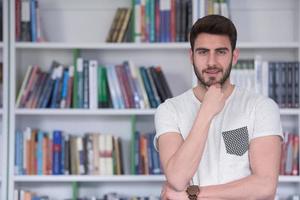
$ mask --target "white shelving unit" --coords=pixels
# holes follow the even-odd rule
[[[137,116],[137,125],[139,130],[148,132],[154,130],[153,116],[156,109],[139,110],[135,109],[116,110],[112,109],[100,109],[96,110],[84,109],[20,109],[15,107],[15,100],[22,82],[28,65],[37,64],[47,71],[53,59],[65,64],[72,64],[72,49],[80,49],[83,57],[89,59],[96,59],[103,64],[116,64],[121,63],[125,60],[131,60],[138,66],[148,66],[157,64],[162,66],[174,95],[178,95],[192,87],[193,83],[193,70],[188,57],[189,43],[119,44],[108,44],[104,42],[117,7],[132,5],[130,0],[119,1],[103,0],[89,0],[85,1],[77,0],[45,0],[39,2],[41,8],[43,31],[48,42],[38,43],[16,42],[14,28],[15,20],[14,1],[10,1],[10,46],[9,101],[10,112],[9,119],[9,150],[8,199],[13,199],[13,191],[17,188],[25,189],[49,196],[54,199],[71,198],[71,182],[80,182],[80,195],[95,194],[99,196],[106,192],[116,191],[122,194],[143,195],[154,194],[159,195],[161,186],[165,178],[161,176],[140,176],[134,175],[110,176],[14,176],[14,157],[15,131],[29,126],[48,131],[59,129],[75,134],[81,134],[87,132],[95,132],[110,133],[122,137],[127,143],[130,139],[131,116]],[[257,55],[261,55],[264,60],[299,60],[300,56],[300,21],[299,17],[300,7],[299,2],[294,0],[247,0],[243,1],[231,0],[232,12],[231,10],[232,19],[237,26],[238,32],[238,42],[237,46],[241,51],[241,58],[253,58]],[[283,129],[300,133],[300,109],[281,109]],[[278,194],[285,197],[300,190],[300,176],[279,176]],[[126,156],[129,148],[124,148]],[[3,114],[8,112],[3,108]],[[0,47],[6,45],[0,43]]]
[[[8,181],[7,183],[8,177],[8,164],[7,166],[8,160],[8,101],[8,95],[9,65],[8,67],[9,60],[8,51],[9,47],[8,38],[8,29],[9,25],[8,18],[8,4],[9,4],[8,0],[2,0],[1,3],[2,3],[3,25],[2,29],[3,31],[3,40],[0,44],[0,57],[3,64],[3,69],[2,73],[3,77],[3,92],[2,90],[3,95],[2,99],[3,105],[0,111],[0,137],[1,135],[0,144],[0,162],[2,163],[0,167],[0,199],[3,200],[7,199]]]

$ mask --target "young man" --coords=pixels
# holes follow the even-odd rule
[[[211,15],[199,19],[192,28],[190,35],[190,42],[191,46],[190,57],[198,82],[197,86],[176,97],[169,99],[159,106],[155,115],[156,135],[156,146],[159,152],[162,165],[167,180],[162,191],[162,199],[239,199],[273,199],[276,191],[280,160],[282,132],[278,107],[274,101],[268,98],[240,88],[231,84],[229,78],[232,65],[237,63],[239,52],[236,48],[237,33],[234,24],[227,18],[216,15]]]

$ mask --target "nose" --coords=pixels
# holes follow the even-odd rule
[[[216,58],[214,53],[212,52],[210,52],[208,56],[207,65],[211,67],[216,65]]]

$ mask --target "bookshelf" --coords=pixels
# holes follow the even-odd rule
[[[9,64],[9,58],[8,54],[9,46],[8,38],[9,34],[8,32],[9,24],[8,20],[9,0],[3,0],[0,2],[2,5],[2,32],[3,30],[2,36],[2,40],[0,43],[0,60],[3,64],[2,71],[3,82],[2,89],[2,106],[0,109],[0,162],[2,163],[0,167],[0,199],[7,199],[8,183],[8,164],[7,166],[8,160],[8,105],[9,101],[8,101],[9,67],[8,62]]]
[[[157,175],[128,175],[129,161],[125,162],[127,175],[118,176],[67,175],[56,176],[52,175],[46,176],[22,176],[14,174],[15,142],[15,131],[29,126],[49,131],[57,129],[80,135],[86,132],[93,132],[110,133],[122,137],[128,144],[131,136],[131,116],[137,116],[137,129],[148,132],[154,130],[153,116],[156,109],[51,109],[21,109],[15,107],[15,100],[24,77],[28,65],[37,64],[44,70],[48,70],[53,59],[65,64],[71,64],[73,59],[72,49],[80,49],[82,56],[87,59],[95,59],[104,64],[116,64],[121,63],[125,60],[133,60],[136,66],[158,64],[162,66],[174,95],[177,95],[192,87],[194,78],[188,55],[189,43],[185,42],[179,43],[104,43],[115,12],[118,7],[131,6],[131,0],[117,1],[105,0],[101,1],[95,0],[82,1],[78,0],[46,0],[40,1],[42,29],[47,41],[38,43],[30,42],[20,42],[15,40],[15,1],[10,1],[10,43],[4,42],[0,44],[3,53],[10,47],[10,57],[9,86],[3,87],[10,90],[9,97],[10,101],[6,100],[6,105],[9,105],[9,124],[6,118],[7,108],[3,108],[1,113],[3,126],[1,130],[8,130],[5,124],[9,125],[9,132],[2,131],[10,136],[3,134],[4,143],[9,141],[9,148],[3,144],[4,155],[8,148],[9,161],[8,188],[6,189],[6,181],[1,181],[2,199],[6,199],[3,191],[7,191],[7,199],[13,199],[13,190],[18,189],[26,189],[54,199],[70,198],[72,194],[71,188],[73,182],[78,182],[80,186],[80,196],[91,194],[98,195],[113,191],[129,195],[159,195],[161,186],[165,178]],[[241,58],[248,59],[259,55],[265,60],[299,60],[300,56],[300,21],[299,16],[300,6],[298,1],[290,0],[285,1],[277,0],[247,0],[242,2],[238,0],[231,0],[231,14],[238,30],[238,42],[237,47],[241,49]],[[300,109],[280,109],[284,130],[300,133]],[[279,176],[278,194],[283,197],[296,193],[300,187],[300,176]],[[127,161],[129,158],[129,148],[125,147],[124,151]],[[3,174],[7,173],[5,166],[1,169]],[[9,0],[4,0],[7,5]]]

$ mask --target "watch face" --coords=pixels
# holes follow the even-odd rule
[[[190,195],[198,195],[200,190],[199,191],[199,187],[196,185],[192,185],[187,188],[187,193]]]

